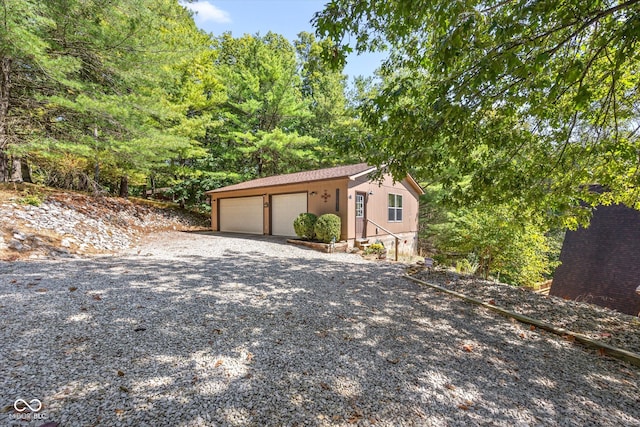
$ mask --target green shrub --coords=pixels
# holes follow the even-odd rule
[[[553,239],[545,234],[544,224],[535,223],[535,216],[530,220],[524,220],[515,215],[512,207],[505,205],[468,209],[461,209],[447,213],[446,218],[439,223],[430,224],[427,228],[427,233],[441,257],[437,260],[444,264],[451,262],[461,255],[466,257],[455,262],[457,271],[466,274],[477,274],[488,278],[490,274],[509,284],[529,286],[547,279],[558,264],[558,256],[560,245],[552,246]],[[447,254],[453,254],[447,260]]]
[[[460,260],[456,261],[455,267],[457,273],[464,274],[475,275],[479,268],[479,262],[473,262],[469,258],[465,258]]]
[[[293,225],[296,235],[302,238],[314,239],[316,234],[314,229],[316,222],[318,218],[315,214],[311,213],[301,213],[294,221]]]
[[[320,216],[317,220],[314,228],[317,239],[321,240],[325,243],[329,243],[333,240],[338,241],[340,237],[341,227],[341,222],[340,217],[334,214],[325,214]]]
[[[382,254],[385,250],[384,244],[381,242],[375,242],[365,249],[364,253],[367,254]]]
[[[19,203],[23,205],[29,205],[38,207],[42,204],[43,200],[42,196],[38,195],[32,195],[30,194],[25,196],[18,200],[18,204]]]

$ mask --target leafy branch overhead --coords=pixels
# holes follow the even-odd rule
[[[636,0],[610,2],[574,0],[560,3],[551,0],[529,1],[409,1],[333,0],[314,18],[319,33],[332,39],[337,46],[327,55],[339,63],[351,49],[354,39],[356,51],[388,49],[390,54],[381,72],[383,83],[379,93],[362,107],[363,118],[379,134],[366,147],[376,163],[387,163],[397,176],[412,168],[418,176],[445,184],[453,201],[481,200],[500,203],[510,201],[527,208],[571,215],[583,221],[581,200],[592,204],[620,202],[640,209],[639,106],[638,98],[640,54],[640,2]],[[593,193],[588,190],[595,183],[610,191]]]

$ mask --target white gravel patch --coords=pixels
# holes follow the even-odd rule
[[[430,291],[399,277],[403,266],[365,261],[356,255],[319,253],[272,238],[164,232],[122,255],[98,258],[0,263],[0,367],[1,425],[42,425],[46,420],[64,426],[278,426],[379,425],[383,426],[468,425],[515,426],[542,425],[640,426],[639,368],[599,355],[556,336],[529,328],[457,299]],[[40,420],[17,421],[13,403],[17,398],[41,400]]]

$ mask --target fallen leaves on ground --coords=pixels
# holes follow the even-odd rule
[[[458,405],[458,408],[467,411],[465,410],[470,410],[473,405],[473,402],[466,400],[465,402]]]

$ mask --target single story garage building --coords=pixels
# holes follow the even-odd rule
[[[211,223],[214,231],[284,236],[295,236],[293,222],[300,213],[309,212],[318,215],[333,213],[339,216],[342,222],[341,239],[349,242],[352,247],[358,239],[381,240],[389,247],[389,243],[394,241],[388,231],[401,237],[400,252],[414,252],[417,244],[419,196],[425,193],[410,175],[395,183],[390,176],[385,174],[380,182],[372,180],[371,175],[377,169],[365,163],[261,178],[208,191],[211,202]]]

